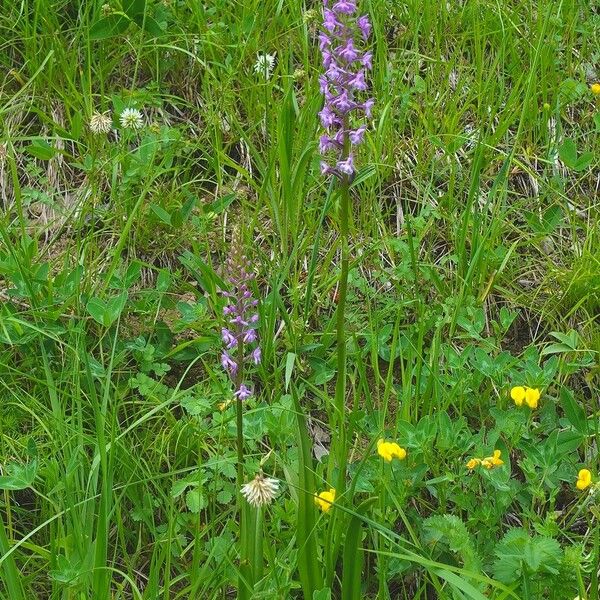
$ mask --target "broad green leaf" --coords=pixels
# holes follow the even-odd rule
[[[129,17],[133,19],[136,15],[141,15],[145,12],[146,6],[146,0],[123,0],[122,3],[123,10]]]
[[[28,153],[36,158],[43,160],[49,160],[55,156],[57,152],[46,140],[39,138],[34,140],[30,145],[25,148]]]
[[[160,220],[169,225],[173,224],[172,223],[172,218],[170,214],[165,210],[161,207],[153,203],[150,206],[151,210],[158,216]]]
[[[592,162],[594,158],[594,153],[588,151],[581,154],[573,167],[575,171],[579,172],[584,170],[588,168]]]
[[[568,138],[563,141],[558,150],[560,159],[562,160],[567,167],[572,168],[574,167],[577,161],[577,149],[574,141]]]
[[[99,40],[109,38],[124,33],[128,27],[130,20],[125,15],[119,14],[112,14],[102,18],[92,25],[89,34],[90,39],[95,40]]]
[[[583,408],[575,399],[571,391],[565,387],[563,387],[560,392],[560,403],[566,417],[575,430],[584,435],[588,433],[588,426],[585,412]]]
[[[32,486],[37,472],[38,462],[36,458],[30,462],[24,465],[20,465],[16,463],[9,463],[5,468],[6,475],[0,477],[0,489],[5,490],[21,490]]]

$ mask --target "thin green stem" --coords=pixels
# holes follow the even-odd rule
[[[244,461],[243,432],[243,402],[240,398],[236,398],[236,419],[237,471],[237,478],[236,480],[238,492],[240,519],[242,514],[241,507],[241,499],[240,490],[243,484],[244,475],[243,472]],[[244,371],[243,367],[244,357],[244,345],[241,340],[241,336],[238,336],[239,341],[238,345],[237,362],[237,369],[234,382],[236,391],[239,390],[244,380]]]
[[[345,487],[347,457],[346,444],[347,446],[345,413],[346,377],[346,348],[345,309],[346,305],[349,263],[349,243],[348,239],[349,223],[349,203],[350,199],[349,188],[350,182],[348,178],[343,179],[340,188],[340,236],[341,270],[339,283],[336,319],[337,349],[337,376],[335,392],[335,407],[338,424],[337,432],[339,437],[338,452],[338,464],[339,470],[337,488],[338,497],[344,493]]]

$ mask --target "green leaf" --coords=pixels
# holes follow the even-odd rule
[[[193,489],[188,491],[186,495],[186,505],[190,511],[195,514],[199,513],[203,509],[207,506],[207,501],[202,491],[199,487]]]
[[[344,541],[343,558],[342,590],[342,600],[360,600],[362,593],[361,583],[362,579],[363,559],[364,552],[360,546],[363,520],[361,517],[371,505],[377,501],[376,496],[363,502],[356,510],[357,514],[353,515],[347,528]]]
[[[562,551],[557,541],[543,536],[536,536],[531,538],[525,530],[518,528],[513,528],[507,532],[503,539],[497,545],[495,551],[497,559],[494,563],[493,568],[494,576],[503,583],[508,584],[516,582],[525,574],[532,575],[538,573],[546,573],[557,574],[562,557]]]
[[[128,27],[130,20],[125,15],[117,14],[112,14],[102,18],[92,25],[89,34],[90,39],[97,40],[106,39],[124,33]]]
[[[524,557],[528,568],[532,573],[545,572],[553,574],[557,574],[560,565],[562,553],[559,543],[555,540],[550,538],[540,536],[536,536],[525,548]]]
[[[540,351],[540,356],[544,356],[554,354],[558,354],[571,352],[574,350],[570,346],[560,343],[554,343],[546,346]]]
[[[122,3],[123,10],[129,17],[133,19],[136,15],[141,15],[145,12],[146,6],[146,0],[123,0]]]
[[[558,149],[560,159],[565,163],[565,165],[571,168],[576,164],[577,158],[577,149],[574,141],[568,138],[563,141],[563,142]]]
[[[295,361],[296,355],[293,353],[289,352],[286,357],[285,380],[285,391],[287,392],[291,378]]]
[[[185,409],[188,414],[194,416],[209,412],[211,408],[211,403],[205,398],[194,396],[187,396],[180,400],[181,406]]]
[[[315,471],[311,451],[312,443],[308,433],[305,414],[299,399],[297,390],[292,383],[291,390],[296,414],[299,451],[298,492],[296,540],[298,555],[297,562],[300,581],[305,598],[313,598],[316,591],[323,589],[323,579],[318,556],[317,538],[315,534],[316,527],[315,508]]]
[[[423,540],[426,545],[435,548],[438,544],[461,557],[465,569],[478,573],[481,571],[481,560],[476,551],[475,546],[466,526],[458,516],[447,514],[443,515],[435,515],[426,519],[423,524]]]
[[[99,323],[107,328],[111,326],[120,315],[125,305],[127,298],[127,292],[125,291],[113,298],[105,301],[93,296],[87,303],[86,308],[91,317]]]
[[[144,20],[144,31],[149,34],[153,37],[159,37],[165,33],[164,28],[152,17],[145,16],[147,17]]]
[[[229,193],[219,198],[212,203],[208,205],[204,206],[203,213],[211,213],[218,214],[225,210],[236,198],[236,193]]]
[[[465,593],[473,600],[488,600],[488,597],[484,595],[476,588],[466,580],[458,575],[444,569],[440,569],[435,571],[438,576],[448,582],[455,589]]]
[[[38,463],[37,459],[35,459],[24,465],[20,465],[16,463],[11,463],[6,466],[5,471],[8,475],[0,476],[0,490],[21,490],[31,487],[35,479],[37,471]]]
[[[49,160],[55,156],[58,152],[45,140],[40,138],[36,138],[26,149],[28,153],[36,158],[43,160]]]
[[[150,206],[151,210],[158,216],[160,220],[169,225],[172,225],[172,217],[168,212],[158,205],[151,203]]]
[[[575,399],[571,391],[565,387],[563,387],[560,392],[560,402],[566,417],[575,430],[584,435],[588,433],[588,425],[586,415],[583,408]]]
[[[594,153],[589,151],[588,151],[581,154],[577,160],[573,168],[576,172],[582,171],[588,168],[592,162],[594,158]]]

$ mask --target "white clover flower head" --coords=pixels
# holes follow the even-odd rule
[[[252,506],[259,508],[272,502],[278,492],[279,486],[278,480],[264,476],[261,470],[252,481],[242,486],[241,493]]]
[[[266,79],[270,79],[272,72],[274,68],[276,55],[274,53],[273,55],[266,53],[257,53],[257,60],[254,66],[254,71],[259,74],[263,75]]]
[[[91,117],[89,123],[89,127],[90,131],[94,134],[98,134],[107,133],[111,131],[112,125],[112,119],[109,112],[107,111],[103,113],[94,112]]]
[[[142,113],[138,110],[134,108],[127,108],[122,111],[120,118],[120,124],[125,128],[137,130],[142,128],[144,124]]]

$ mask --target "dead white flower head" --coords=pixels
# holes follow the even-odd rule
[[[266,79],[270,79],[275,63],[275,54],[272,55],[267,53],[257,53],[257,60],[254,66],[254,71],[259,74],[263,75]]]
[[[90,131],[94,134],[109,133],[112,127],[112,119],[108,111],[103,113],[94,112],[90,119],[89,123],[89,127]]]
[[[122,127],[132,129],[141,129],[144,124],[142,113],[138,110],[134,108],[127,108],[123,110],[120,116],[120,122]]]
[[[242,486],[241,491],[242,494],[251,505],[257,508],[261,507],[272,502],[276,495],[279,487],[279,483],[276,479],[265,477],[263,473],[260,471],[252,481]]]

